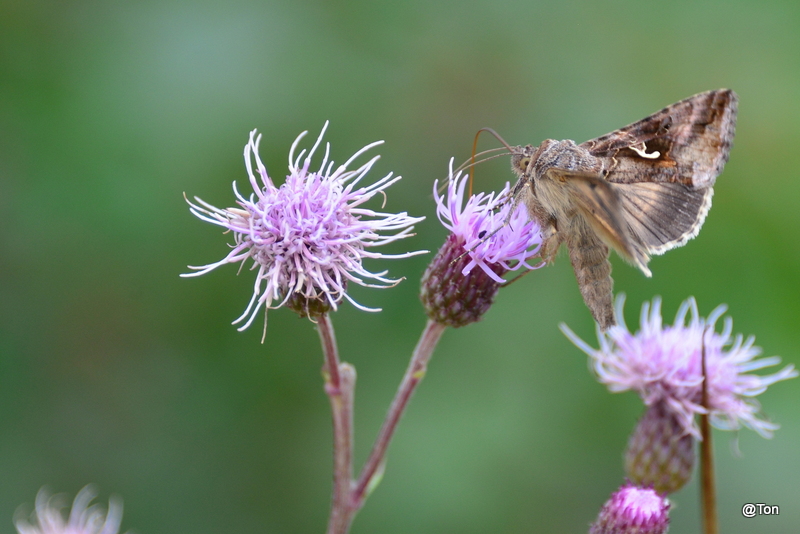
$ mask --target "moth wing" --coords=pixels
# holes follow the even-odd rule
[[[728,159],[735,131],[738,99],[733,90],[721,89],[698,94],[669,106],[654,114],[613,132],[585,142],[580,145],[596,157],[611,158],[610,164],[604,172],[605,179],[612,183],[664,182],[681,184],[698,189],[704,189],[713,185]]]
[[[623,207],[623,199],[613,186],[598,175],[586,173],[577,173],[560,170],[549,171],[563,181],[582,216],[602,241],[615,250],[627,261],[639,268],[649,278],[651,273],[647,266],[649,259],[646,247],[639,243],[636,234],[632,234]]]
[[[627,184],[609,184],[618,194],[622,215],[634,248],[642,248],[649,254],[662,254],[668,250],[683,245],[697,235],[711,206],[713,188],[696,189],[677,183],[642,182]]]

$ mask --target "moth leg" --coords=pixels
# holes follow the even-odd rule
[[[613,281],[611,277],[611,265],[608,260],[609,248],[597,235],[583,217],[577,216],[572,221],[570,232],[568,233],[567,244],[570,258],[582,296],[593,317],[603,331],[616,324],[613,309]]]
[[[523,182],[529,187],[519,188],[519,192],[515,195],[515,199],[519,198],[526,206],[530,219],[537,222],[539,225],[542,238],[542,243],[540,249],[540,256],[547,265],[551,264],[554,260],[560,244],[563,239],[558,230],[557,223],[557,219],[550,214],[542,205],[536,195],[536,191],[534,181],[522,177],[519,182]]]
[[[543,225],[541,229],[542,241],[540,252],[540,256],[545,263],[549,265],[553,263],[559,247],[561,243],[562,238],[557,229],[556,220],[552,218],[548,220],[548,224]]]

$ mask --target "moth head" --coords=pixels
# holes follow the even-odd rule
[[[526,173],[533,158],[534,147],[531,145],[527,145],[524,147],[519,146],[511,147],[512,154],[511,161],[511,167],[513,172],[519,177],[520,177]]]

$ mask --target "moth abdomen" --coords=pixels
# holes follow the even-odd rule
[[[615,324],[613,312],[613,281],[611,277],[611,265],[608,259],[609,249],[591,229],[586,221],[578,216],[573,225],[573,231],[566,241],[572,266],[584,301],[598,324],[604,330]]]

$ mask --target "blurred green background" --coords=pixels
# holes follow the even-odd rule
[[[32,501],[41,485],[73,495],[88,481],[125,499],[123,527],[141,533],[323,533],[328,513],[331,471],[329,406],[320,381],[321,356],[314,326],[285,310],[272,311],[265,345],[258,325],[241,334],[230,325],[250,298],[253,274],[229,265],[199,279],[180,279],[177,274],[224,257],[228,237],[190,215],[181,194],[196,195],[220,207],[232,205],[231,181],[248,190],[241,152],[253,127],[263,132],[261,156],[273,176],[282,181],[290,143],[304,129],[315,135],[327,118],[333,158],[340,163],[368,142],[385,138],[372,179],[392,171],[405,177],[389,190],[387,209],[428,216],[415,237],[384,250],[438,249],[446,234],[435,218],[431,182],[446,175],[448,158],[467,159],[476,129],[490,125],[513,144],[538,143],[545,138],[585,140],[605,133],[700,91],[730,86],[741,98],[733,157],[717,184],[713,208],[698,239],[651,262],[652,280],[614,257],[616,290],[628,293],[627,324],[635,326],[642,301],[662,294],[668,322],[683,299],[695,295],[704,316],[720,303],[728,303],[736,332],[756,335],[765,352],[797,363],[800,257],[800,5],[796,2],[339,2],[214,2],[2,0],[0,4],[0,532],[12,532],[15,507]],[[390,450],[386,476],[355,521],[353,533],[473,533],[584,532],[604,501],[622,482],[621,452],[642,407],[634,393],[611,395],[588,373],[586,359],[556,328],[563,321],[594,344],[594,330],[563,251],[555,266],[531,274],[500,295],[482,323],[446,333]],[[715,433],[722,532],[800,532],[800,380],[777,384],[760,398],[768,416],[783,426],[772,441],[750,432]],[[366,456],[425,320],[416,293],[428,256],[367,265],[408,281],[384,291],[351,288],[356,301],[385,310],[371,315],[346,305],[334,316],[342,357],[358,369],[356,408],[357,466]],[[672,533],[699,532],[696,480],[674,497]],[[511,178],[507,158],[478,168],[476,188],[495,191]],[[739,509],[747,501],[780,505],[781,516],[744,519]]]

